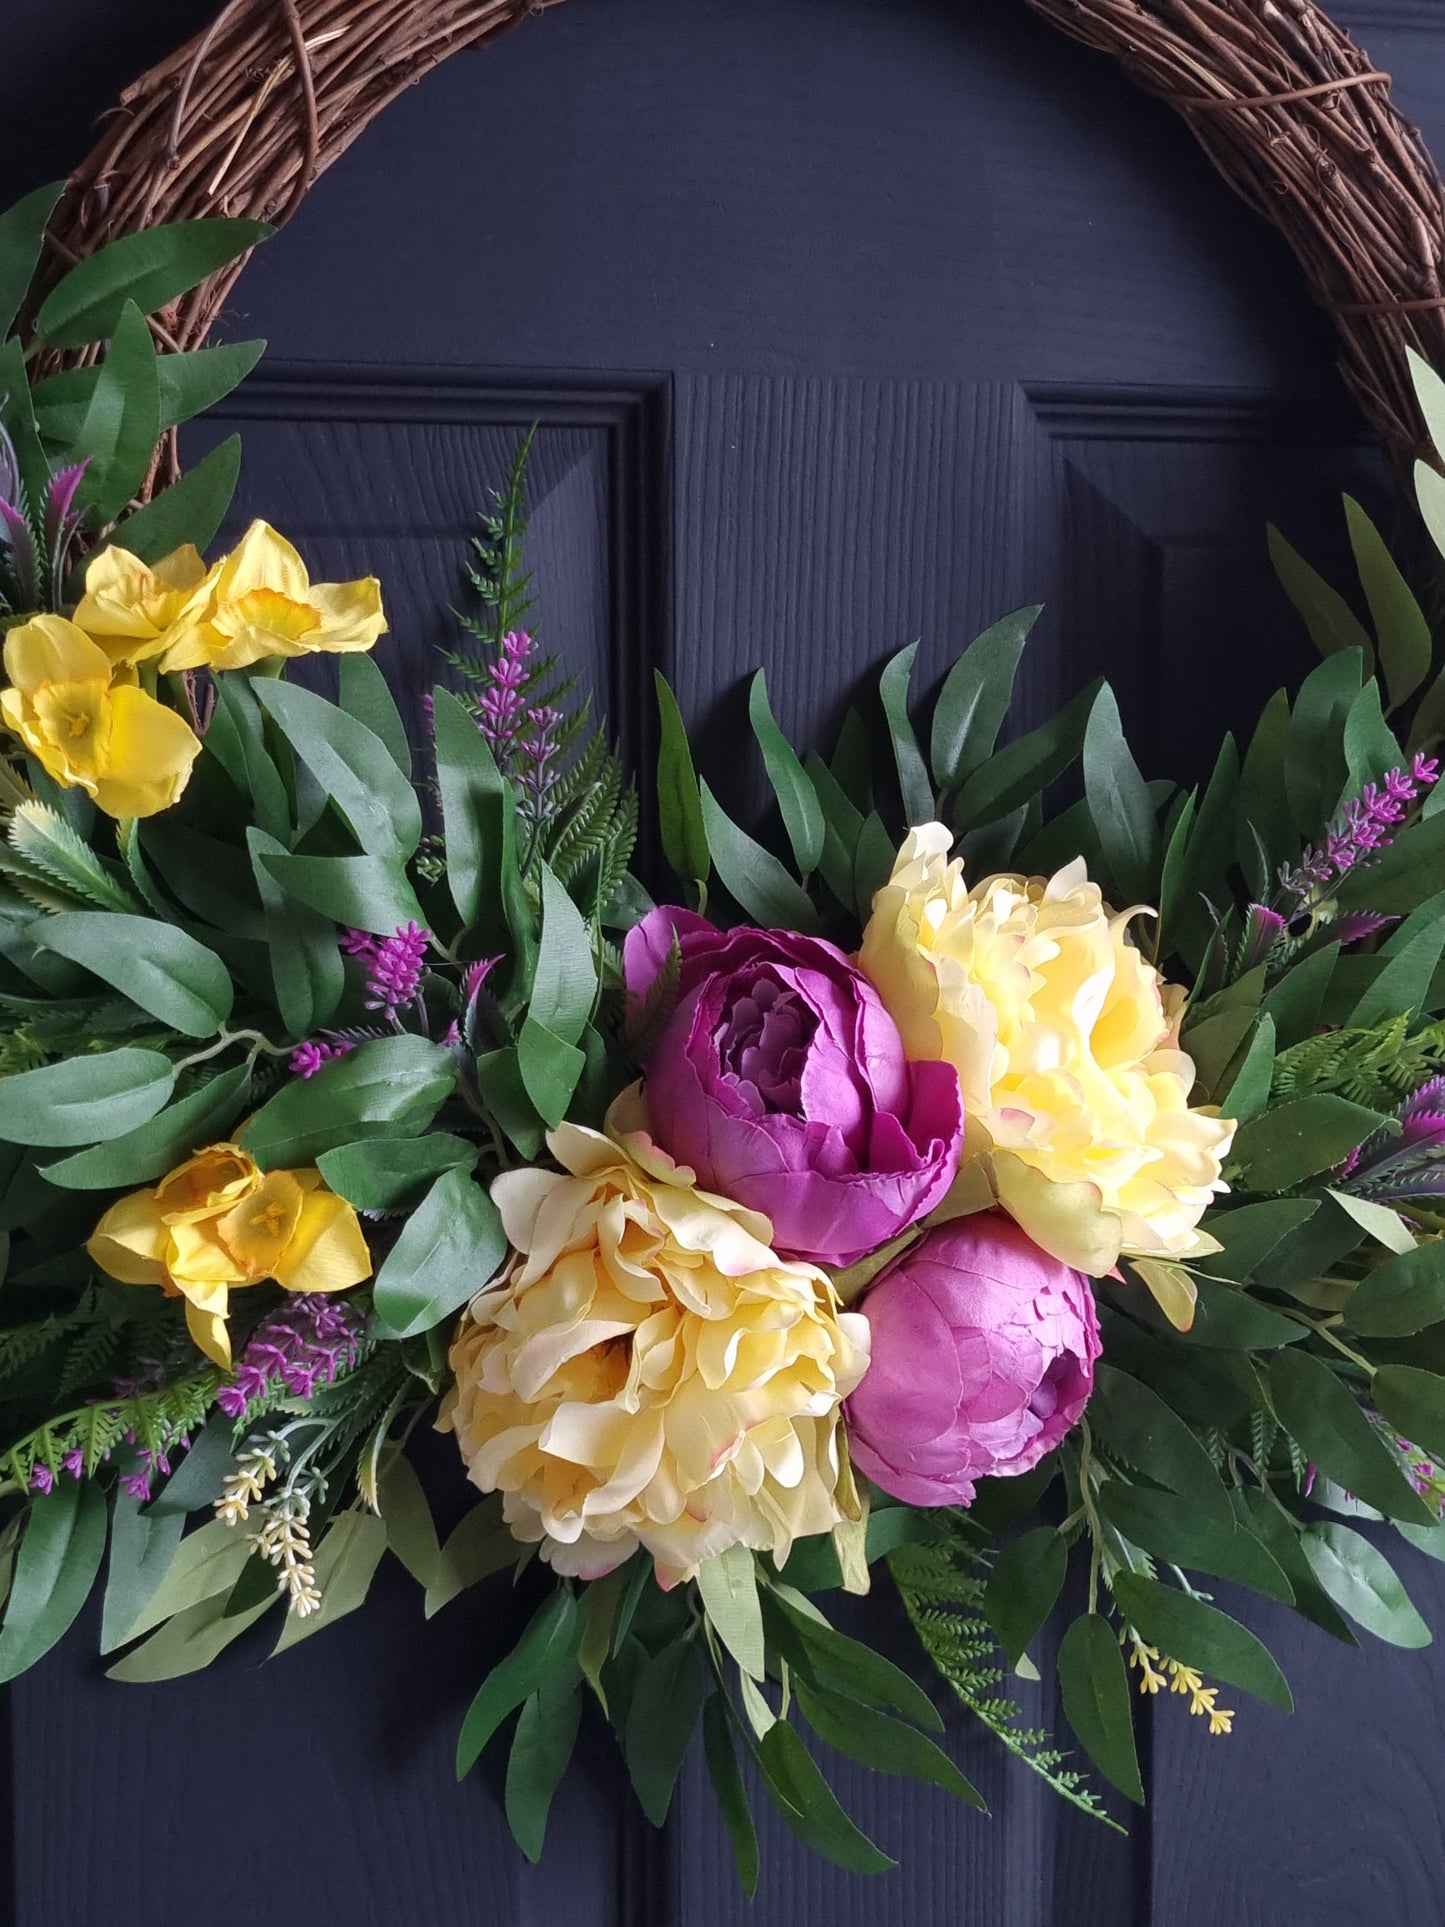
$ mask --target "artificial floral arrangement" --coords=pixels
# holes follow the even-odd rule
[[[729,817],[697,772],[677,704],[659,678],[658,828],[680,901],[655,904],[633,869],[636,794],[554,658],[539,653],[524,555],[525,443],[476,544],[478,603],[413,745],[380,669],[387,623],[377,582],[313,583],[297,550],[262,522],[207,564],[236,473],[229,446],[130,514],[164,431],[243,375],[259,345],[158,357],[144,317],[265,234],[248,223],[188,223],[114,243],[26,302],[54,191],[0,221],[0,387],[0,609],[5,623],[0,868],[0,1573],[0,1679],[14,1678],[60,1639],[105,1569],[100,1638],[118,1680],[166,1679],[204,1665],[271,1611],[280,1651],[358,1607],[388,1551],[417,1578],[430,1614],[479,1581],[544,1568],[549,1584],[514,1650],[481,1681],[458,1740],[462,1774],[512,1718],[506,1812],[534,1858],[588,1698],[614,1728],[642,1808],[660,1825],[696,1726],[748,1891],[759,1864],[744,1765],[805,1841],[859,1872],[892,1864],[843,1812],[802,1733],[865,1763],[979,1798],[935,1740],[943,1720],[920,1682],[830,1623],[830,1594],[892,1583],[938,1676],[1019,1758],[1106,1819],[1081,1770],[1003,1694],[1075,1574],[1057,1665],[1067,1723],[1100,1774],[1140,1801],[1131,1694],[1171,1691],[1217,1736],[1239,1715],[1226,1687],[1288,1709],[1290,1690],[1265,1646],[1210,1598],[1219,1579],[1282,1601],[1348,1644],[1353,1624],[1406,1647],[1430,1637],[1364,1520],[1445,1558],[1445,795],[1435,754],[1445,715],[1428,622],[1367,518],[1346,505],[1370,627],[1278,536],[1276,562],[1325,659],[1187,794],[1136,769],[1110,689],[1095,682],[1044,725],[999,747],[1034,609],[1004,617],[959,658],[917,734],[907,649],[880,676],[880,760],[856,711],[830,759],[787,742],[758,672],[748,706],[789,863]],[[479,1500],[443,1541],[405,1447],[418,1425],[450,1433]],[[286,679],[288,661],[335,655],[339,701]],[[1445,478],[1421,464],[1419,505],[1445,553]],[[1419,399],[1445,449],[1445,384],[1417,363]],[[52,348],[89,356],[31,381]],[[1054,800],[1077,762],[1083,795]]]

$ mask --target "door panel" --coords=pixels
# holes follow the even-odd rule
[[[440,677],[474,516],[534,420],[532,546],[546,644],[564,653],[646,771],[652,668],[672,676],[721,796],[746,816],[761,796],[745,756],[745,678],[763,662],[779,718],[809,742],[826,735],[879,657],[918,638],[922,686],[984,625],[1020,603],[1048,600],[1011,728],[1023,729],[1097,672],[1113,678],[1145,774],[1202,775],[1220,736],[1310,661],[1263,551],[1268,517],[1317,558],[1338,547],[1340,487],[1379,499],[1379,471],[1332,373],[1330,337],[1280,243],[1227,195],[1176,120],[1008,0],[571,0],[479,57],[457,57],[400,102],[325,178],[240,282],[225,331],[271,338],[264,370],[191,438],[192,453],[239,425],[247,454],[236,520],[264,512],[329,576],[380,573],[393,621],[383,660],[419,740],[422,692]],[[1230,1740],[1207,1740],[1173,1700],[1149,1708],[1144,1752],[1153,1801],[1126,1841],[1066,1808],[961,1715],[947,1742],[989,1800],[991,1819],[836,1761],[839,1795],[903,1865],[870,1883],[811,1859],[761,1806],[765,1880],[756,1905],[742,1902],[699,1761],[690,1762],[662,1837],[641,1823],[608,1740],[589,1728],[537,1870],[508,1843],[495,1765],[459,1788],[450,1769],[456,1722],[487,1661],[513,1638],[528,1604],[494,1582],[425,1624],[412,1583],[386,1568],[366,1611],[266,1668],[254,1634],[208,1674],[143,1691],[105,1682],[87,1625],[9,1696],[15,1918],[21,1927],[337,1922],[612,1927],[811,1921],[969,1927],[1203,1927],[1437,1917],[1439,1677],[1428,1654],[1346,1653],[1287,1617],[1266,1624],[1302,1705],[1293,1722],[1246,1702]],[[86,119],[126,75],[209,17],[211,0],[16,0],[15,61],[0,79],[0,157],[9,199],[83,151]],[[1445,39],[1434,0],[1351,0],[1344,13],[1445,148]],[[913,1650],[895,1604],[880,1596],[858,1608],[868,1632],[901,1658]],[[1401,1561],[1426,1612],[1445,1627],[1445,1585],[1423,1561]],[[439,1510],[462,1503],[447,1440],[426,1455]],[[1052,1688],[1008,1684],[1042,1726],[1058,1721]]]

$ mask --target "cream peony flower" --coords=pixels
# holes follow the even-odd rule
[[[644,1135],[618,1141],[566,1123],[547,1140],[564,1173],[532,1169],[503,1174],[492,1189],[517,1256],[503,1280],[474,1297],[450,1348],[456,1386],[438,1424],[455,1431],[473,1484],[503,1493],[506,1522],[561,1572],[592,1579],[618,1566],[641,1544],[651,1553],[664,1586],[692,1577],[700,1562],[740,1543],[786,1558],[795,1538],[826,1532],[839,1522],[839,1403],[860,1381],[868,1361],[869,1329],[862,1315],[841,1313],[828,1276],[812,1265],[782,1261],[769,1247],[768,1220],[695,1188],[692,1172],[667,1160]]]
[[[965,1190],[972,1181],[974,1203],[999,1202],[1043,1249],[1092,1275],[1104,1275],[1123,1253],[1177,1257],[1205,1247],[1196,1226],[1221,1183],[1221,1163],[1233,1139],[1235,1124],[1187,1103],[1195,1066],[1176,1046],[1183,1001],[1126,939],[1131,911],[1112,913],[1079,858],[1049,880],[997,875],[967,889],[946,827],[932,822],[908,833],[889,881],[876,896],[858,960],[900,1029],[910,1058],[948,1060],[959,1072],[965,1107]]]

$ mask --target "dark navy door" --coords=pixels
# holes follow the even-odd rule
[[[247,451],[238,514],[265,513],[327,577],[379,573],[393,618],[381,660],[412,708],[436,674],[473,519],[526,423],[538,422],[532,538],[547,630],[645,761],[650,666],[666,667],[695,726],[708,776],[745,813],[742,677],[761,661],[781,718],[803,737],[831,726],[864,667],[915,637],[929,678],[979,629],[1018,604],[1047,598],[1020,725],[1099,672],[1113,678],[1145,774],[1198,775],[1218,740],[1309,658],[1265,563],[1266,518],[1318,556],[1340,540],[1338,489],[1376,490],[1375,461],[1332,371],[1332,342],[1280,244],[1229,197],[1174,119],[1010,0],[573,0],[481,55],[456,57],[398,103],[320,184],[240,282],[226,328],[271,339],[264,368],[195,443],[240,423]],[[272,1664],[244,1643],[209,1672],[152,1689],[107,1683],[87,1624],[8,1695],[1,1843],[17,1927],[353,1927],[720,1927],[733,1922],[930,1927],[1355,1927],[1378,1919],[1425,1927],[1442,1919],[1445,1662],[1374,1646],[1358,1655],[1265,1614],[1300,1708],[1292,1720],[1247,1704],[1228,1739],[1207,1739],[1171,1700],[1149,1706],[1149,1809],[1124,1838],[1074,1814],[958,1717],[949,1740],[990,1801],[991,1820],[836,1761],[839,1794],[902,1866],[872,1883],[816,1863],[765,1815],[761,1896],[743,1903],[700,1767],[687,1771],[666,1833],[649,1834],[604,1739],[588,1735],[535,1870],[509,1844],[495,1778],[453,1783],[454,1726],[484,1666],[516,1633],[518,1606],[498,1581],[425,1620],[411,1582],[386,1570],[366,1610]],[[216,0],[9,0],[0,23],[0,200],[65,170],[88,146],[90,120],[134,74],[209,18]],[[1340,11],[1445,152],[1445,30],[1437,0],[1341,0]],[[1422,1608],[1445,1635],[1445,1579],[1400,1553]],[[907,1647],[882,1599],[863,1608],[874,1636]],[[428,1473],[442,1510],[454,1468],[440,1441]],[[1049,1726],[1053,1694],[1017,1682]]]

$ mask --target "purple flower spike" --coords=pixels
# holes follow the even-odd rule
[[[1439,761],[1417,754],[1409,767],[1389,770],[1380,784],[1367,783],[1359,797],[1347,801],[1326,834],[1323,848],[1307,847],[1297,869],[1281,871],[1280,884],[1292,918],[1311,910],[1321,895],[1353,870],[1365,865],[1391,844],[1396,830],[1420,795],[1439,780]]]
[[[341,1039],[336,1041],[306,1040],[294,1050],[288,1062],[288,1068],[293,1075],[308,1079],[315,1075],[327,1062],[346,1055],[355,1047],[350,1040]]]
[[[430,932],[411,921],[379,943],[369,961],[366,1009],[382,1011],[389,1021],[395,1021],[397,1008],[413,1001],[419,993]]]
[[[339,947],[345,955],[369,961],[376,954],[379,940],[369,933],[355,928],[346,928],[339,937]]]
[[[62,1467],[70,1477],[78,1479],[82,1476],[84,1469],[84,1454],[80,1448],[72,1448],[62,1456]]]
[[[490,667],[490,684],[480,699],[478,721],[480,732],[500,763],[511,746],[523,715],[526,686],[532,675],[533,640],[527,632],[513,630],[503,638],[497,659]]]
[[[119,1482],[122,1489],[130,1496],[143,1503],[148,1503],[152,1495],[149,1477],[144,1473],[138,1472],[123,1475]]]
[[[219,1390],[216,1402],[222,1413],[238,1421],[256,1401],[279,1389],[309,1399],[319,1384],[329,1384],[354,1365],[360,1353],[361,1320],[345,1302],[318,1293],[294,1295],[255,1330],[236,1365],[232,1382]]]
[[[30,1487],[32,1491],[47,1495],[53,1490],[55,1482],[54,1475],[46,1464],[36,1464],[32,1469]]]

